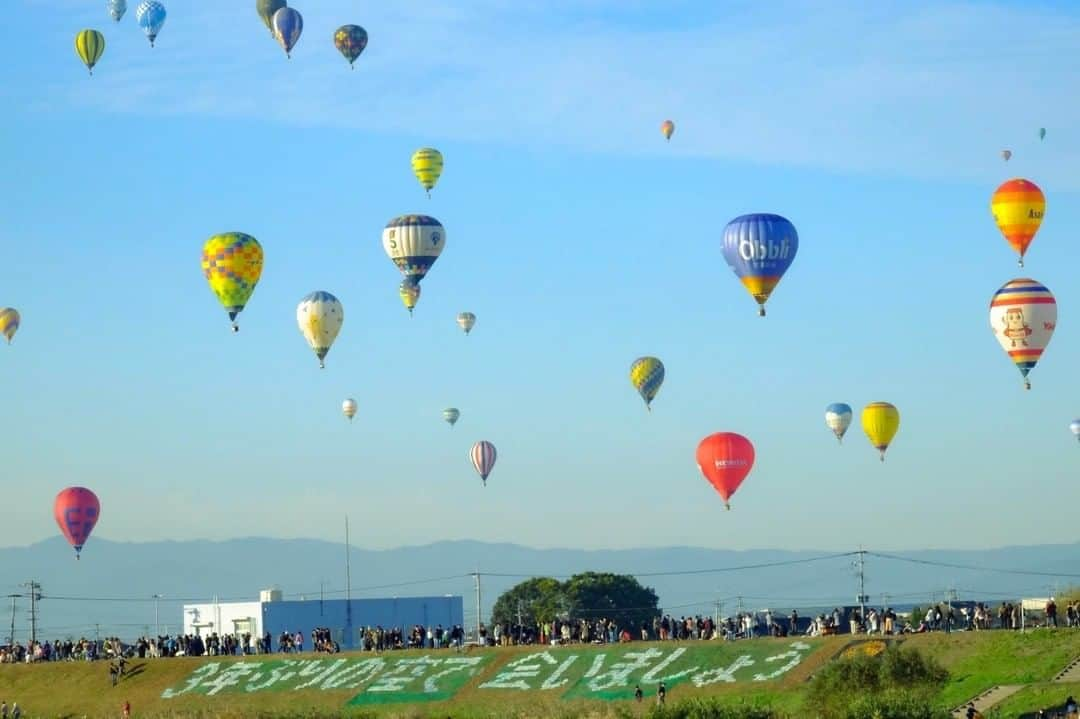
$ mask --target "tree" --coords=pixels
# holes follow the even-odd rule
[[[492,622],[497,623],[518,624],[519,608],[522,619],[526,624],[553,621],[562,602],[563,590],[561,583],[552,578],[541,577],[529,579],[516,585],[504,593],[497,599],[492,612]]]
[[[650,622],[659,614],[658,597],[653,589],[641,585],[634,576],[588,572],[571,577],[564,585],[565,598],[569,603],[573,614],[578,617],[589,619],[605,618],[614,620],[621,628],[637,629],[644,622]]]

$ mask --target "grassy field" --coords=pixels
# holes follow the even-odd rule
[[[739,643],[701,642],[553,648],[524,647],[456,652],[430,651],[324,656],[183,659],[132,661],[129,675],[116,687],[110,686],[106,664],[76,663],[0,667],[0,699],[20,702],[26,717],[117,717],[124,701],[131,701],[135,717],[298,717],[363,716],[396,717],[586,716],[605,717],[643,715],[653,703],[658,680],[664,679],[669,689],[669,702],[702,696],[769,706],[798,715],[807,678],[847,647],[848,638],[802,641],[765,639]],[[950,670],[952,678],[943,695],[951,707],[996,684],[1031,684],[1030,688],[1006,701],[999,716],[1013,716],[1061,701],[1077,686],[1047,684],[1074,657],[1080,656],[1080,632],[1039,630],[1025,634],[997,632],[910,636],[902,642],[932,655]],[[640,706],[631,699],[635,683],[641,685],[647,700]]]

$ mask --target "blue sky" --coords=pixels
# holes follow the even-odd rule
[[[1080,499],[1080,456],[1067,424],[1080,413],[1077,244],[1080,221],[1080,101],[1072,91],[1080,64],[1080,10],[1069,3],[991,2],[699,2],[420,0],[388,4],[298,0],[306,30],[288,62],[248,3],[168,1],[169,19],[152,51],[129,15],[115,26],[97,2],[17,0],[17,21],[3,25],[1,248],[5,266],[0,303],[20,308],[24,324],[12,347],[0,347],[5,383],[0,429],[4,437],[2,546],[52,536],[51,498],[70,483],[94,487],[104,506],[97,534],[119,540],[267,535],[336,538],[347,510],[356,543],[377,548],[459,538],[590,548],[680,544],[735,548],[972,547],[1075,540],[1072,509]],[[729,218],[752,211],[777,211],[799,228],[801,250],[762,318],[721,257],[720,234]],[[986,305],[1000,284],[1029,275],[1048,285],[1059,302],[1059,328],[1027,391],[989,330]],[[266,251],[265,271],[236,337],[201,276],[198,252],[208,236],[232,229],[255,234]],[[447,248],[427,279],[412,321],[397,299],[398,273],[382,251],[379,234],[388,218],[410,212],[432,213],[447,227]],[[1042,185],[1048,213],[1022,273],[989,215],[989,195],[1000,182],[1019,174]],[[752,439],[759,459],[729,513],[697,472],[693,451],[702,436],[726,429]],[[826,403],[892,401],[902,412],[901,431],[883,466],[856,425],[840,448],[822,422]],[[295,304],[318,288],[335,293],[345,305],[345,327],[322,372],[295,325]],[[628,365],[643,353],[661,356],[669,374],[650,416],[628,382]],[[441,148],[447,169],[429,202],[410,172],[409,154],[423,144]],[[332,46],[332,30],[349,21],[365,26],[371,42],[352,73]],[[73,34],[85,26],[105,31],[108,47],[91,80],[72,51]],[[499,461],[484,490],[466,458],[479,438],[497,444]],[[352,395],[361,406],[353,426],[340,416],[340,401]],[[462,309],[480,317],[468,338],[453,323]],[[440,421],[446,405],[463,411],[453,431]],[[678,123],[669,145],[658,130],[666,116]]]

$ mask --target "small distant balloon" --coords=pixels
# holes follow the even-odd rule
[[[1014,178],[1000,185],[993,194],[991,200],[991,212],[998,227],[1008,243],[1019,256],[1018,265],[1023,267],[1024,257],[1042,223],[1046,207],[1045,196],[1036,184],[1026,179]]]
[[[765,303],[795,258],[799,243],[797,231],[790,221],[779,215],[763,213],[738,216],[725,227],[723,234],[723,255],[728,264],[759,306],[759,316],[765,316]]]
[[[671,138],[675,129],[673,121],[669,120],[665,120],[661,126],[661,130],[663,135],[668,142]]]
[[[460,411],[456,408],[447,408],[442,412],[443,419],[453,427],[460,417]]]
[[[342,26],[335,32],[334,39],[335,46],[353,68],[355,62],[367,46],[368,38],[367,32],[363,27],[351,24]]]
[[[1056,327],[1057,313],[1056,301],[1050,290],[1037,281],[1027,278],[1013,279],[997,290],[991,300],[989,313],[991,326],[995,337],[1022,374],[1026,388],[1030,389],[1029,373],[1036,365],[1050,341]]]
[[[343,324],[344,313],[342,304],[334,295],[324,291],[316,291],[304,297],[298,305],[296,313],[299,329],[320,362],[320,369],[325,367],[324,360],[337,337]]]
[[[1045,127],[1041,128],[1040,128],[1038,132],[1040,140],[1044,140],[1047,132]]]
[[[1010,160],[1012,156],[1012,152],[1011,151],[1006,149],[1001,151],[1001,155],[1002,157],[1006,162]]]
[[[1080,417],[1070,423],[1070,430],[1075,437],[1080,441]]]
[[[404,305],[409,312],[410,316],[412,315],[415,307],[421,295],[421,287],[419,281],[412,278],[407,277],[399,284],[399,295]]]
[[[864,431],[873,447],[879,451],[881,461],[884,462],[886,451],[897,433],[900,423],[900,416],[896,406],[886,402],[872,402],[863,409],[861,420]]]
[[[411,163],[413,171],[418,180],[427,192],[429,197],[432,190],[438,181],[442,173],[444,165],[443,157],[440,151],[434,148],[425,147],[415,151],[411,159]]]
[[[486,480],[490,474],[495,464],[497,455],[495,446],[491,443],[487,441],[480,441],[475,444],[470,452],[470,458],[476,471],[481,477],[483,485],[486,486]]]
[[[127,4],[126,0],[107,0],[106,7],[109,14],[114,21],[119,22],[127,11]]]
[[[750,440],[740,434],[729,432],[719,432],[704,438],[699,444],[696,453],[697,464],[700,471],[722,498],[726,509],[730,509],[729,501],[753,468],[755,460],[755,450]]]
[[[826,406],[825,421],[828,428],[832,431],[840,443],[844,435],[852,422],[853,412],[851,406],[845,403],[836,403]]]
[[[342,406],[342,411],[345,417],[351,422],[357,413],[358,409],[358,405],[355,399],[350,398],[343,401]]]
[[[272,19],[272,28],[275,38],[287,54],[287,58],[291,58],[291,51],[299,40],[303,30],[303,19],[300,13],[293,8],[283,7],[275,12]]]
[[[86,66],[91,76],[94,67],[103,55],[105,48],[105,38],[99,31],[91,29],[84,29],[75,36],[75,48],[78,56]]]
[[[665,367],[657,357],[646,356],[636,359],[632,364],[630,370],[630,381],[646,404],[647,410],[651,411],[651,403],[658,393],[663,383],[665,376]]]
[[[54,502],[54,518],[63,534],[75,550],[78,560],[83,548],[100,517],[100,504],[96,495],[89,489],[82,487],[69,487],[59,492]]]
[[[152,47],[165,22],[167,15],[164,5],[156,0],[143,0],[136,9],[136,19],[139,26],[145,33]]]
[[[6,339],[9,344],[10,344],[19,328],[21,319],[18,311],[13,308],[0,308],[0,332]]]
[[[276,12],[281,9],[287,7],[287,0],[256,0],[256,9],[258,14],[266,27],[272,36],[274,35],[273,18]]]
[[[475,314],[471,312],[462,312],[457,315],[456,321],[458,325],[464,332],[467,336],[469,334],[475,325],[477,319]]]

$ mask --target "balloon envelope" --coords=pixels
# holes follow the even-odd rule
[[[18,311],[13,308],[0,308],[0,332],[6,339],[10,345],[19,327],[21,319]]]
[[[844,403],[835,403],[827,406],[825,413],[825,422],[829,429],[831,429],[840,442],[851,423],[853,415],[852,407]]]
[[[418,180],[429,194],[437,182],[442,173],[444,164],[441,152],[434,148],[420,148],[413,153],[411,160],[412,169]]]
[[[1010,160],[1013,153],[1009,150],[1002,150],[1001,153],[1002,158],[1006,161]]]
[[[900,423],[900,416],[897,408],[892,404],[885,402],[874,402],[869,404],[863,409],[861,418],[863,429],[872,445],[879,451],[881,461],[884,461],[886,451],[897,433]]]
[[[350,398],[343,401],[342,406],[342,413],[351,421],[357,413],[358,405],[355,399]]]
[[[1077,419],[1070,423],[1070,430],[1074,436],[1076,436],[1079,441],[1080,439],[1080,419]]]
[[[91,490],[81,487],[69,487],[58,494],[54,502],[54,517],[61,531],[75,550],[77,558],[100,517],[100,502]]]
[[[204,245],[201,258],[202,271],[211,288],[233,323],[233,331],[239,330],[235,319],[248,302],[260,278],[263,265],[263,250],[255,238],[242,232],[230,232],[212,236]]]
[[[363,27],[349,24],[338,28],[334,36],[334,43],[339,52],[346,58],[351,66],[364,50],[368,42],[368,36],[366,31]]]
[[[669,140],[673,134],[675,127],[674,123],[670,120],[665,120],[661,126],[661,130],[663,135],[665,139]]]
[[[747,290],[759,305],[759,315],[765,316],[765,303],[793,261],[798,249],[798,235],[794,227],[786,218],[773,214],[757,213],[737,217],[726,226],[723,236],[723,256]]]
[[[995,292],[990,304],[990,323],[996,339],[1015,364],[1025,379],[1025,387],[1030,388],[1028,374],[1036,365],[1051,339],[1056,326],[1057,314],[1056,300],[1048,288],[1034,280],[1024,278],[1011,280]]]
[[[1008,243],[1019,255],[1019,264],[1023,267],[1023,258],[1040,227],[1045,211],[1045,197],[1040,188],[1031,181],[1020,178],[1014,178],[1000,185],[993,194],[991,200],[991,212],[998,227]]]
[[[344,317],[343,306],[336,297],[326,291],[316,291],[304,297],[298,305],[296,315],[299,329],[318,358],[321,368],[325,366],[324,360],[341,329]]]
[[[293,8],[283,7],[275,12],[272,19],[272,28],[274,36],[283,49],[287,53],[287,57],[291,57],[291,52],[302,34],[303,26],[303,20],[301,14]]]
[[[726,508],[730,509],[729,500],[753,468],[756,453],[752,444],[745,436],[729,432],[720,432],[708,436],[699,443],[696,454],[697,463],[700,471],[720,495],[724,502]]]
[[[165,22],[167,15],[164,5],[156,0],[143,0],[136,9],[136,18],[138,24],[143,30],[149,40],[152,47]]]
[[[442,414],[444,420],[452,426],[457,422],[460,416],[460,411],[456,408],[446,408]]]
[[[663,363],[656,357],[647,356],[639,358],[632,363],[630,370],[630,381],[645,402],[647,409],[651,410],[651,403],[658,393],[665,378],[665,369]]]
[[[446,240],[446,234],[443,225],[435,218],[423,215],[406,215],[390,219],[383,232],[382,241],[385,252],[405,276],[420,280],[426,275],[443,250]]]
[[[107,0],[106,7],[109,14],[114,21],[118,22],[121,20],[127,9],[127,5],[126,0]]]
[[[91,75],[94,67],[100,59],[104,52],[105,48],[105,38],[99,31],[91,29],[84,29],[77,34],[75,40],[75,45],[76,53],[89,70]]]
[[[457,315],[456,322],[467,336],[476,323],[476,315],[471,312],[462,312]]]
[[[487,441],[480,441],[475,444],[470,452],[470,458],[474,467],[480,476],[484,485],[486,486],[486,480],[493,468],[497,457],[495,446],[491,443]]]

